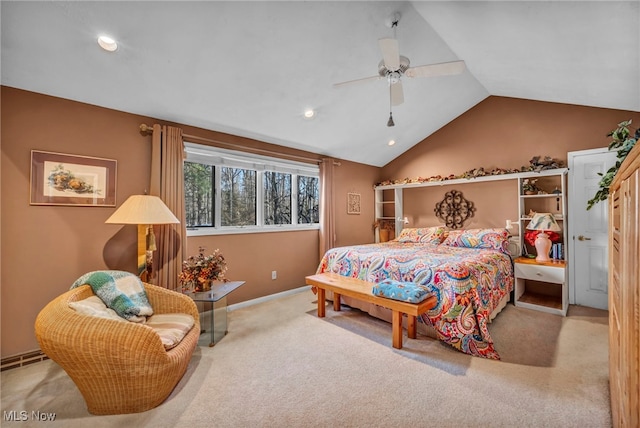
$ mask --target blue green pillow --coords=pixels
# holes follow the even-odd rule
[[[374,295],[391,299],[412,303],[419,303],[426,299],[430,294],[429,289],[425,286],[417,284],[413,282],[404,282],[391,279],[386,279],[374,285],[372,292]]]

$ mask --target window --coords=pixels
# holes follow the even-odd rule
[[[220,183],[221,197],[221,226],[243,226],[256,225],[256,171],[246,169],[225,167],[220,167],[221,175]]]
[[[190,162],[184,162],[185,196],[186,223],[189,226],[213,226],[213,222],[214,200],[213,196],[214,174],[214,166]]]
[[[281,224],[291,224],[291,199],[292,195],[291,182],[291,174],[283,173],[272,171],[266,171],[264,174],[264,181],[263,185],[264,193],[264,223],[268,225]]]
[[[291,161],[203,146],[185,142],[187,157],[184,165],[186,224],[189,235],[203,235],[207,234],[260,232],[276,230],[293,230],[315,228],[319,228],[319,170],[317,165]]]
[[[298,176],[298,223],[303,224],[308,224],[319,223],[319,177]]]

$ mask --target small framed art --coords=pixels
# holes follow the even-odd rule
[[[30,205],[97,206],[112,207],[116,205],[116,184],[117,160],[32,150],[31,155],[31,176]]]
[[[361,214],[361,195],[357,193],[347,193],[347,214]]]

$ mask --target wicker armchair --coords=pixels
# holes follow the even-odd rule
[[[149,410],[161,404],[170,394],[185,372],[198,341],[200,330],[199,315],[196,305],[190,298],[179,293],[149,284],[144,284],[150,302],[155,313],[185,313],[194,316],[195,325],[177,346],[166,351],[158,335],[150,328],[140,324],[100,318],[80,314],[68,306],[69,302],[82,300],[94,294],[88,284],[71,290],[50,302],[38,315],[35,325],[35,332],[42,351],[63,368],[75,383],[85,399],[89,412],[98,415],[133,413]]]

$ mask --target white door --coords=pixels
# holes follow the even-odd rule
[[[586,209],[588,200],[592,199],[598,189],[601,176],[616,162],[616,153],[603,148],[568,153],[569,175],[569,190],[568,229],[570,274],[569,278],[570,294],[570,303],[601,309],[608,309],[608,201],[597,202],[590,210]]]

